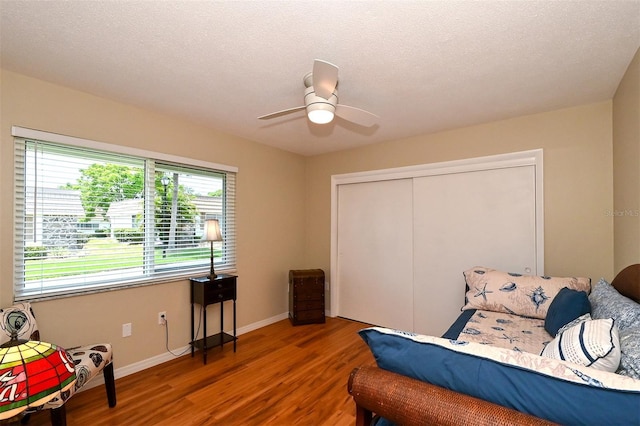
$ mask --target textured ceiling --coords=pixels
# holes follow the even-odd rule
[[[610,99],[640,43],[640,1],[255,1],[0,1],[0,66],[12,71],[148,109],[183,117],[221,131],[304,155],[312,155],[527,114]],[[366,129],[337,118],[330,125],[312,125],[301,112],[268,121],[256,120],[258,116],[303,104],[303,75],[311,70],[315,57],[340,66],[340,102],[376,113],[381,117],[377,126]]]

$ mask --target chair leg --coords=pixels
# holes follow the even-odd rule
[[[106,393],[107,391],[108,404],[111,408],[116,406],[116,393],[115,384],[113,362],[104,367],[103,371],[105,383]]]
[[[52,426],[66,426],[66,411],[65,404],[61,406],[50,410],[50,412],[51,422]]]

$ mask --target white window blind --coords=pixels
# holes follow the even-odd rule
[[[203,239],[205,220],[211,218],[219,220],[224,241],[214,243],[214,260],[216,271],[235,271],[235,172],[156,158],[152,155],[143,156],[19,137],[15,141],[15,246],[14,291],[16,300],[30,300],[158,282],[206,273],[210,266],[210,244]]]

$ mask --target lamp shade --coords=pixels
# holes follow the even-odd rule
[[[204,235],[206,241],[223,241],[219,224],[219,221],[216,219],[207,219],[205,222],[205,226]]]
[[[38,407],[59,396],[63,392],[71,388],[76,383],[76,375],[73,361],[64,349],[49,343],[34,341],[17,340],[13,339],[0,347],[0,420],[12,417],[30,408]]]
[[[324,124],[328,123],[332,121],[334,117],[335,106],[330,103],[325,101],[325,102],[316,103],[307,106],[307,115],[310,121],[317,124]]]

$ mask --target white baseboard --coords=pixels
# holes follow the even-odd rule
[[[138,362],[114,369],[114,375],[115,379],[121,378],[144,370],[174,359],[178,356],[188,353],[190,350],[190,344],[182,347],[172,349],[171,352],[166,352]],[[237,329],[235,334],[238,336],[288,318],[288,312],[281,314],[248,325]],[[104,378],[101,374],[83,387],[80,391],[104,385]],[[228,330],[227,332],[231,334],[234,330]]]

